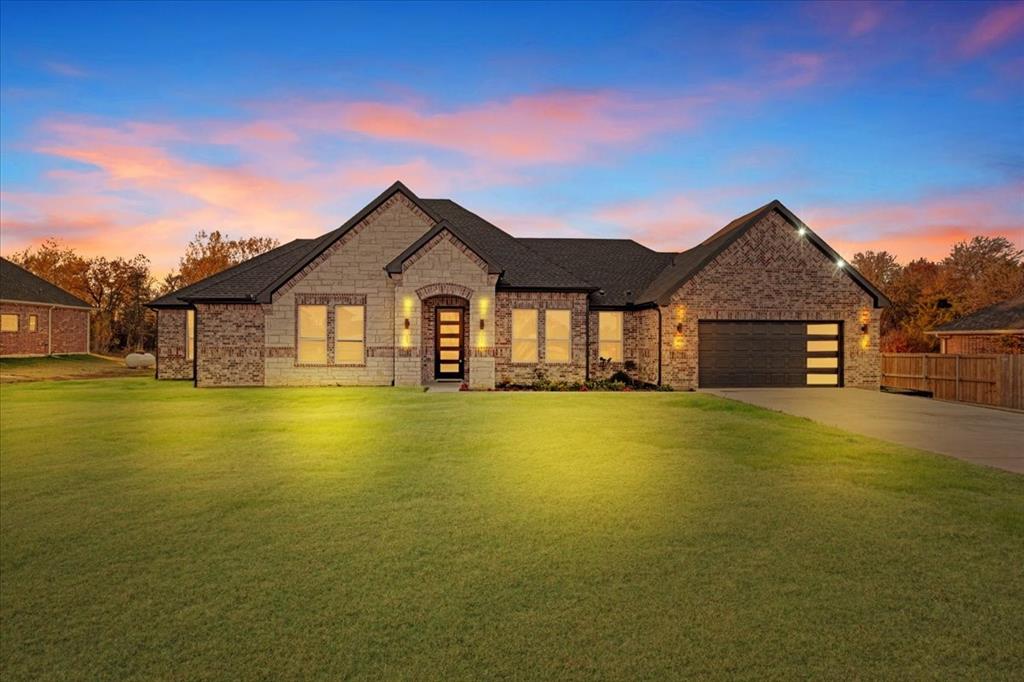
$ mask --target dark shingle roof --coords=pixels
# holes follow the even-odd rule
[[[675,254],[654,251],[632,240],[625,239],[561,238],[523,238],[518,240],[536,253],[570,271],[599,285],[602,289],[591,294],[592,305],[621,306],[642,301],[641,295],[652,280],[672,262]]]
[[[940,332],[951,332],[1024,330],[1024,294],[988,307],[949,323],[938,327],[933,331]]]
[[[297,239],[198,282],[163,296],[147,304],[153,308],[187,306],[192,298],[212,300],[230,300],[251,301],[267,282],[271,281],[291,267],[294,263],[306,255],[316,240],[304,239]]]
[[[575,290],[589,290],[599,288],[587,278],[571,272],[559,263],[553,262],[529,248],[522,239],[515,238],[479,216],[449,199],[423,199],[422,203],[440,218],[446,220],[464,233],[485,252],[488,257],[498,263],[504,271],[499,281],[499,286],[515,288],[533,288]]]
[[[7,259],[0,258],[0,299],[74,307],[91,308],[89,304],[64,290],[15,264]]]
[[[667,303],[673,292],[772,210],[777,211],[795,227],[804,229],[808,240],[834,261],[839,256],[777,200],[729,223],[697,247],[677,254],[655,252],[631,240],[515,238],[483,218],[448,199],[420,199],[400,182],[396,182],[340,227],[315,239],[294,241],[209,278],[151,302],[152,308],[183,306],[202,300],[270,303],[274,292],[395,193],[401,192],[434,222],[434,227],[385,268],[390,272],[400,271],[402,261],[445,226],[486,262],[491,272],[499,274],[498,289],[520,289],[587,291],[594,306],[622,306],[638,304]],[[888,300],[852,267],[846,267],[847,274],[876,299],[876,305],[888,305]]]

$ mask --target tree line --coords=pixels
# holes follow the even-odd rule
[[[55,239],[47,239],[39,247],[12,254],[11,260],[88,302],[96,309],[91,318],[93,352],[108,353],[155,348],[156,339],[156,315],[144,305],[157,297],[196,282],[278,246],[278,241],[267,236],[232,239],[218,231],[199,231],[187,245],[176,269],[159,281],[152,276],[149,259],[140,253],[133,258],[84,257]],[[949,255],[937,262],[921,258],[902,264],[888,251],[867,251],[856,253],[850,263],[891,298],[892,305],[883,311],[881,322],[881,345],[884,352],[925,352],[937,350],[937,340],[925,331],[1011,297],[1024,294],[1024,253],[1003,237],[978,237],[952,245]]]
[[[955,243],[946,257],[938,262],[920,258],[901,265],[888,251],[866,251],[855,254],[851,262],[865,277],[881,289],[891,300],[891,306],[883,310],[881,321],[881,347],[883,352],[935,352],[938,348],[938,340],[925,332],[936,327],[1010,298],[1024,294],[1024,253],[1004,237],[975,236],[972,240]]]
[[[158,297],[194,283],[276,247],[279,241],[268,237],[252,237],[232,239],[218,231],[209,232],[199,231],[187,245],[176,269],[158,281],[152,274],[149,260],[143,253],[130,258],[85,257],[53,238],[45,240],[39,247],[11,254],[10,260],[82,299],[95,308],[91,318],[91,351],[101,353],[117,353],[129,350],[154,349],[156,344],[156,316],[145,304]]]

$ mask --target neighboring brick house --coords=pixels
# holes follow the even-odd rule
[[[1024,294],[988,307],[939,327],[927,333],[937,336],[940,342],[940,352],[946,354],[1017,354],[1024,353]]]
[[[576,382],[607,377],[622,369],[640,380],[685,389],[701,386],[857,386],[875,388],[879,385],[879,312],[889,301],[777,200],[736,220],[696,247],[680,253],[658,253],[628,239],[518,239],[450,200],[421,198],[397,182],[339,228],[316,239],[299,239],[149,303],[158,313],[158,379],[193,379],[198,386],[285,385],[419,385],[441,380],[465,381],[471,388],[486,389],[502,383],[530,383],[539,377]]]
[[[91,308],[87,303],[6,259],[0,258],[0,356],[36,356],[89,353],[89,319]]]

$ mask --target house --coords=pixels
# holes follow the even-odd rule
[[[89,319],[91,308],[87,303],[6,259],[0,258],[0,356],[36,356],[83,353],[89,353],[90,337]]]
[[[504,382],[529,383],[539,376],[571,381],[606,377],[623,368],[639,379],[678,388],[737,386],[854,386],[879,387],[879,313],[887,298],[777,200],[737,219],[692,249],[679,253],[656,252],[628,239],[518,239],[450,199],[422,199],[399,181],[338,228],[315,239],[299,239],[149,303],[158,313],[158,379],[192,379],[197,386],[366,385],[419,385],[441,380],[465,381],[473,389],[487,389]]]
[[[928,333],[938,337],[940,342],[940,352],[945,354],[1024,353],[1024,294],[988,307],[954,321],[938,327]]]

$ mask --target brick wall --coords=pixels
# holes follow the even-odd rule
[[[633,377],[651,383],[656,383],[658,375],[658,356],[657,347],[659,319],[657,309],[623,310],[623,361],[601,364],[599,350],[599,311],[591,311],[589,315],[590,333],[590,379],[606,379],[619,370],[625,371]]]
[[[495,373],[498,382],[531,383],[536,380],[540,370],[549,380],[572,381],[583,381],[586,377],[586,341],[587,297],[582,293],[544,292],[516,292],[500,291],[496,294],[495,327]],[[512,312],[513,308],[533,308],[538,310],[538,363],[513,363],[511,359],[512,331]],[[571,358],[569,363],[548,363],[545,356],[545,316],[543,312],[548,309],[569,309],[571,313]]]
[[[72,354],[88,353],[89,321],[89,310],[58,307],[53,307],[43,304],[0,303],[0,313],[18,315],[19,323],[17,332],[0,332],[0,355],[25,355]],[[29,331],[31,315],[36,315],[36,331]],[[52,319],[52,336],[50,325]]]
[[[948,354],[1012,354],[1021,353],[1020,349],[1024,342],[1024,333],[1015,335],[1005,334],[951,335],[942,338],[942,352]]]
[[[197,385],[201,387],[222,386],[244,386],[263,385],[265,378],[264,364],[265,344],[265,318],[263,306],[256,304],[197,304],[196,334],[199,351],[197,364],[198,380]]]
[[[776,212],[772,212],[717,257],[673,295],[670,305],[663,308],[664,331],[662,340],[663,382],[679,389],[696,387],[698,382],[698,319],[800,320],[840,320],[844,322],[843,362],[846,386],[878,388],[880,380],[879,325],[880,310],[873,308],[872,298],[831,260],[806,239],[799,237],[793,227]],[[867,334],[860,333],[861,324],[868,324]],[[676,325],[682,323],[682,332],[677,334]]]
[[[158,309],[157,314],[157,379],[186,379],[191,380],[193,376],[193,362],[187,358],[186,350],[187,336],[187,311],[183,309]]]

